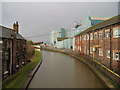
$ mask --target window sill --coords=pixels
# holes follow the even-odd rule
[[[120,61],[120,60],[116,59],[112,59],[115,61]]]
[[[100,55],[98,55],[102,57],[104,56]]]
[[[113,36],[113,38],[120,38],[120,36]]]
[[[5,71],[4,74],[5,75],[9,73],[9,71]]]
[[[106,57],[109,59],[110,59],[110,57]]]

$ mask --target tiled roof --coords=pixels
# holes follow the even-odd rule
[[[95,30],[100,29],[104,27],[118,23],[120,23],[120,14],[118,15],[113,17],[98,24],[88,28],[88,29],[85,30],[79,33],[78,35],[89,32]],[[77,35],[76,34],[76,36],[77,36]]]
[[[0,37],[5,38],[11,38],[12,33],[13,34],[16,34],[16,38],[19,39],[26,39],[18,33],[17,33],[12,29],[2,26],[0,26]]]

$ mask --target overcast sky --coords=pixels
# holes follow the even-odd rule
[[[20,31],[19,29],[20,34],[24,36],[25,37],[31,37],[33,38],[28,38],[34,41],[43,41],[47,42],[49,40],[48,36],[41,36],[42,35],[47,34],[52,30],[54,30],[58,28],[65,28],[69,30],[73,27],[75,21],[77,21],[79,22],[83,20],[88,16],[101,17],[112,17],[118,14],[118,3],[116,2],[73,2],[75,3],[71,2],[2,2],[2,25],[12,28],[12,24],[16,21],[18,21],[20,25]],[[41,37],[32,37],[33,36],[39,36]],[[88,13],[89,12],[91,13]]]

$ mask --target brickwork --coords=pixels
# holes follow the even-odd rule
[[[3,29],[3,37],[1,37],[2,39],[1,43],[2,41],[2,65],[3,69],[2,70],[3,78],[8,77],[6,76],[10,75],[14,73],[20,68],[26,64],[26,42],[25,38],[22,37],[18,32],[18,22],[16,22],[17,28],[14,23],[13,28],[14,29],[5,28],[7,27],[2,27]]]
[[[75,38],[82,37],[80,41],[78,42],[81,44],[76,43],[79,41],[76,39],[77,40],[75,45],[76,45],[76,51],[78,51],[80,52],[78,53],[85,55],[83,54],[88,55],[89,55],[93,58],[97,60],[104,65],[112,70],[113,70],[117,73],[120,73],[120,53],[119,55],[120,49],[120,45],[118,45],[120,42],[120,36],[115,36],[115,33],[118,33],[117,32],[117,31],[115,32],[115,30],[115,29],[120,30],[120,26],[119,24],[116,24],[102,28],[99,28],[93,31],[92,31],[75,36]],[[81,47],[81,50],[79,51],[78,48],[79,47]],[[85,37],[88,35],[89,38]]]

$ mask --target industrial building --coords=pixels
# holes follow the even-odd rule
[[[66,37],[66,30],[64,28],[61,28],[54,30],[49,33],[50,40],[49,43],[54,46],[56,47],[56,43],[62,40]]]
[[[59,30],[54,30],[50,32],[50,44],[51,44],[58,48],[70,49],[75,50],[75,40],[74,36],[88,28],[95,25],[108,19],[109,18],[102,18],[104,17],[100,18],[102,17],[96,18],[98,17],[92,17],[88,16],[88,17],[80,22],[78,23],[80,24],[76,23],[75,23],[74,27],[70,30],[66,30],[63,28],[57,29]]]
[[[91,57],[107,67],[117,73],[120,74],[120,44],[119,46],[120,42],[120,19],[119,21],[120,15],[116,16],[114,16],[114,17],[107,20],[91,27],[82,32],[75,36],[75,51],[80,54],[84,56],[85,55]]]

